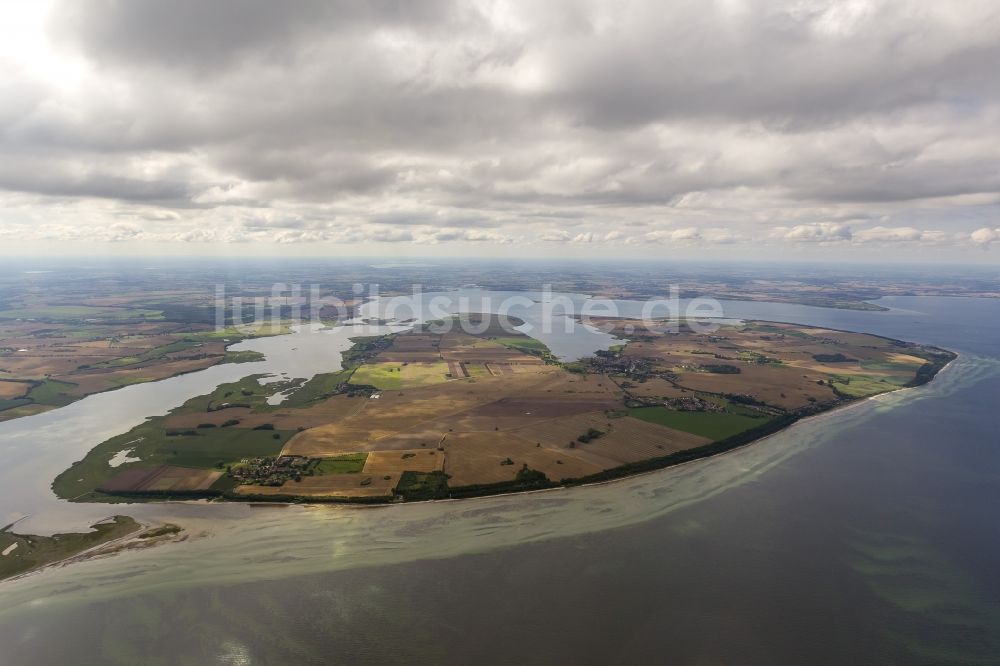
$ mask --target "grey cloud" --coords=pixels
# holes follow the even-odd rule
[[[188,68],[202,73],[239,64],[242,58],[287,58],[304,42],[321,39],[367,26],[424,23],[443,19],[448,5],[435,2],[406,2],[402,0],[373,0],[364,2],[307,0],[286,3],[267,0],[176,0],[166,3],[149,0],[98,0],[86,3],[65,1],[55,10],[52,28],[55,34],[80,48],[99,61],[118,66],[151,65],[169,68]]]
[[[461,215],[442,214],[424,211],[395,211],[384,213],[376,213],[368,216],[368,220],[374,223],[397,226],[414,226],[419,225],[443,228],[483,229],[494,228],[501,225],[500,221],[484,217]]]
[[[93,3],[62,2],[53,13],[51,30],[64,57],[85,59],[80,91],[16,71],[0,80],[0,189],[59,199],[97,198],[205,211],[203,219],[225,225],[228,240],[285,232],[285,241],[453,242],[527,237],[595,243],[616,228],[666,241],[727,242],[764,230],[776,241],[850,244],[850,226],[876,222],[887,229],[941,230],[966,211],[961,232],[996,228],[987,204],[963,204],[963,197],[1000,195],[1000,170],[992,145],[1000,141],[1000,83],[992,64],[1000,59],[1000,12],[993,3],[973,1],[947,6],[922,3],[745,2],[513,3],[504,5],[439,2],[174,2],[100,0]],[[354,226],[333,232],[325,226],[333,218]],[[884,231],[870,237],[898,238],[907,233]],[[191,238],[222,237],[198,231]]]
[[[778,127],[807,127],[816,123],[837,122],[850,115],[890,110],[933,101],[994,99],[1000,86],[991,64],[1000,58],[1000,44],[996,39],[1000,14],[986,2],[967,5],[969,25],[948,22],[921,3],[904,2],[861,5],[872,9],[852,21],[845,19],[840,32],[822,26],[844,3],[825,2],[785,4],[766,2],[743,2],[744,11],[727,17],[704,2],[673,2],[669,13],[656,3],[635,3],[623,11],[620,39],[605,39],[593,34],[569,34],[551,54],[566,66],[560,69],[559,99],[585,122],[601,126],[617,127],[691,116],[764,120]]]
[[[193,194],[190,184],[185,182],[161,179],[147,180],[95,171],[76,173],[68,171],[55,171],[31,172],[22,170],[17,164],[0,167],[0,189],[5,189],[63,198],[103,198],[134,202],[155,203],[187,207]]]

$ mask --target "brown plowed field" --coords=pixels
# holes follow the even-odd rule
[[[104,483],[100,490],[109,492],[122,491],[189,491],[208,490],[224,473],[220,471],[216,471],[163,465],[153,468],[135,468],[123,470]]]

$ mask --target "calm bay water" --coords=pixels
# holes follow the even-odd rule
[[[640,661],[694,664],[855,663],[1000,663],[1000,523],[994,515],[1000,497],[1000,301],[966,299],[883,299],[891,313],[851,312],[772,304],[726,303],[726,315],[801,322],[869,332],[945,346],[963,355],[930,385],[877,398],[803,422],[756,445],[713,459],[612,484],[522,496],[368,509],[305,507],[252,509],[244,506],[168,505],[154,509],[207,536],[181,544],[51,570],[0,585],[0,663],[53,664],[76,663],[248,664],[393,662],[424,663],[633,663]]]
[[[101,442],[141,423],[146,417],[164,414],[191,398],[204,394],[220,384],[234,381],[250,375],[262,375],[265,381],[311,377],[315,374],[339,370],[342,366],[341,352],[350,348],[354,337],[372,336],[400,330],[405,327],[356,325],[325,329],[319,325],[299,326],[294,334],[249,340],[230,346],[233,351],[258,351],[265,355],[265,361],[237,364],[224,364],[157,382],[133,385],[118,390],[93,395],[66,407],[26,418],[0,423],[0,457],[5,462],[0,468],[0,526],[18,520],[18,530],[24,533],[39,534],[77,530],[107,516],[108,506],[96,504],[73,504],[57,499],[50,489],[51,482],[58,474]],[[163,519],[171,514],[159,505],[138,505],[130,512],[137,518]]]

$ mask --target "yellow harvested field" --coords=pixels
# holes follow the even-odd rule
[[[333,474],[318,476],[303,477],[299,482],[291,481],[279,486],[239,485],[234,491],[239,495],[269,495],[274,496],[289,495],[318,498],[329,497],[389,497],[399,481],[399,475],[392,475],[389,479],[362,473],[360,474]]]
[[[924,359],[911,355],[900,353],[891,353],[887,355],[887,360],[892,363],[913,365],[918,367],[927,362]]]
[[[402,451],[422,449],[436,449],[447,432],[447,427],[441,422],[435,421],[407,431],[396,433],[380,439],[371,445],[373,450],[382,451]]]
[[[404,471],[427,472],[438,471],[443,468],[445,457],[443,453],[432,449],[417,449],[413,450],[378,451],[369,453],[362,473],[376,475],[399,474]]]
[[[790,409],[801,407],[810,403],[809,397],[815,398],[818,402],[829,402],[837,398],[830,387],[817,384],[819,380],[827,378],[825,374],[802,368],[768,365],[753,365],[743,364],[740,374],[716,374],[704,372],[683,372],[678,374],[677,383],[684,387],[695,390],[716,393],[751,393],[768,404]]]
[[[21,397],[26,394],[31,387],[31,384],[24,382],[20,382],[4,381],[0,380],[0,399],[12,399]]]
[[[560,387],[563,380],[557,376],[567,374],[556,368],[543,366],[545,371],[531,375],[513,376],[508,379],[486,378],[473,381],[456,381],[429,387],[398,391],[383,391],[378,399],[368,399],[359,412],[335,422],[309,429],[297,434],[286,444],[283,453],[287,455],[326,456],[352,452],[378,450],[378,440],[402,433],[423,430],[427,423],[458,414],[475,406],[496,400],[501,397],[527,392],[531,387],[546,386]]]
[[[449,486],[454,487],[484,483],[493,483],[513,480],[524,464],[533,469],[544,472],[550,479],[557,480],[583,476],[601,471],[602,467],[577,456],[573,452],[548,449],[509,433],[488,432],[449,434],[444,443],[446,456],[444,470],[450,477]],[[509,458],[514,463],[509,465],[500,464]]]
[[[519,429],[513,432],[532,444],[557,450],[566,455],[571,455],[591,463],[602,469],[665,455],[670,453],[703,445],[709,443],[709,439],[630,417],[609,418],[603,413],[592,413],[553,419]],[[582,444],[576,439],[592,428],[605,434]]]
[[[460,347],[449,349],[443,349],[440,354],[445,361],[457,361],[471,363],[491,363],[510,364],[543,365],[544,361],[537,357],[504,347]]]

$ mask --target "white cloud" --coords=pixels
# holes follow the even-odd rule
[[[572,237],[569,232],[562,230],[550,230],[541,234],[538,238],[542,241],[549,242],[568,242]]]
[[[1000,228],[993,228],[983,227],[971,233],[970,238],[972,242],[978,245],[986,245],[1000,241]]]
[[[850,241],[853,235],[851,229],[846,225],[830,222],[815,222],[817,223],[801,224],[790,228],[782,227],[777,227],[774,231],[778,238],[789,241],[813,243],[834,243]]]

